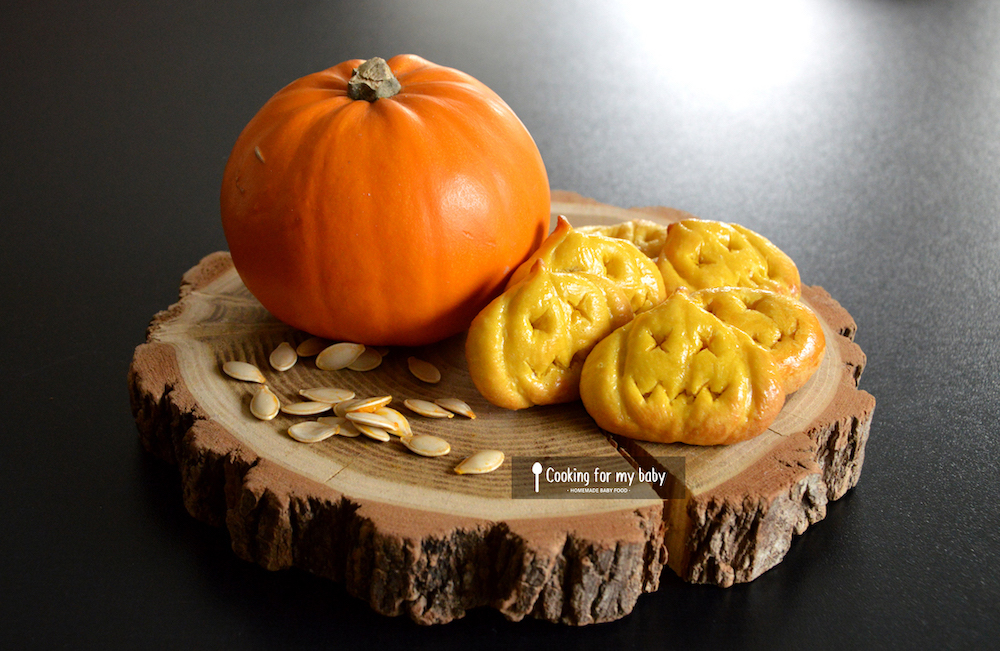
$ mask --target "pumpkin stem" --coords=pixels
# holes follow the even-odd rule
[[[379,57],[374,57],[365,61],[353,70],[352,76],[348,83],[348,96],[354,100],[364,100],[372,102],[382,98],[392,97],[400,91],[401,87],[385,60]]]

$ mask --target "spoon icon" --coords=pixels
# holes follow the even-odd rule
[[[535,476],[534,479],[534,490],[537,494],[539,491],[539,476],[542,471],[542,465],[537,461],[532,465],[531,469]]]

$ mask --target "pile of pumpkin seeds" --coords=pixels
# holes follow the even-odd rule
[[[266,377],[256,365],[243,361],[227,361],[222,366],[222,371],[232,379],[260,384],[250,401],[250,411],[258,419],[269,422],[280,413],[295,416],[317,416],[316,420],[299,421],[288,428],[288,436],[301,443],[315,443],[337,436],[352,438],[362,436],[385,443],[396,437],[407,450],[423,457],[438,457],[450,454],[451,446],[444,438],[428,434],[414,434],[407,417],[399,411],[388,406],[394,399],[389,395],[359,398],[352,391],[336,387],[314,387],[299,389],[301,401],[283,404],[275,393],[268,387]],[[284,372],[292,368],[301,357],[316,357],[315,364],[321,370],[342,370],[369,371],[378,367],[389,350],[350,342],[332,343],[316,337],[312,337],[293,347],[290,342],[281,342],[269,355],[268,362],[275,371]],[[403,405],[409,412],[427,418],[453,418],[456,414],[473,420],[477,416],[467,403],[457,398],[434,399],[410,398],[403,401]],[[506,459],[502,450],[479,450],[464,459],[453,468],[457,474],[483,474],[498,469]],[[441,372],[434,364],[416,357],[408,357],[407,368],[417,379],[428,384],[435,384],[441,381]]]

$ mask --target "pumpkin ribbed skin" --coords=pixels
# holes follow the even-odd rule
[[[544,165],[534,141],[511,109],[492,90],[468,75],[408,54],[387,61],[402,88],[397,94],[370,102],[348,98],[348,82],[361,60],[348,61],[297,80],[275,94],[241,132],[224,171],[221,199],[222,223],[236,269],[252,294],[277,318],[312,335],[373,345],[417,345],[434,342],[466,329],[481,308],[502,291],[507,277],[543,241],[549,226],[550,194]]]

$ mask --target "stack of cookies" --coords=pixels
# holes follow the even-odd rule
[[[817,369],[823,357],[825,342],[819,320],[800,299],[800,276],[792,260],[765,238],[739,225],[693,219],[665,226],[640,219],[611,226],[574,228],[561,216],[556,228],[536,252],[514,272],[505,292],[480,313],[469,330],[466,351],[471,377],[481,393],[494,404],[511,409],[580,400],[599,426],[610,432],[641,440],[707,445],[728,444],[749,439],[765,431],[783,407],[785,396],[801,387]]]

